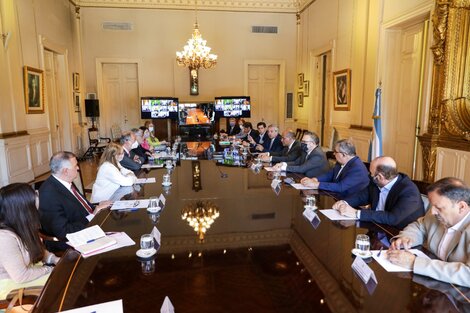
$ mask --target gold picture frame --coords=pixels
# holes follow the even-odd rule
[[[306,80],[305,82],[304,80],[303,87],[303,95],[304,97],[308,97],[309,95],[309,85],[310,85],[308,80]]]
[[[26,114],[39,114],[44,113],[44,109],[45,105],[44,100],[44,78],[42,70],[27,66],[24,66],[24,88],[25,96]]]
[[[299,91],[300,90],[304,89],[303,88],[304,80],[304,73],[298,73],[297,77],[298,81],[297,82]]]
[[[304,96],[303,92],[299,91],[298,93],[297,91],[297,101],[298,107],[303,107],[304,97]]]
[[[80,94],[79,92],[73,92],[73,98],[74,112],[80,112],[81,103],[81,99]]]
[[[73,87],[74,91],[79,91],[80,89],[80,74],[75,72],[74,74],[73,72]]]
[[[351,69],[345,69],[343,70],[337,71],[333,73],[333,86],[334,106],[334,110],[341,111],[349,111],[351,107]]]

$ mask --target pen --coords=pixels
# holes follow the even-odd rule
[[[381,247],[377,255],[377,257],[380,257],[381,253],[383,249],[383,247]]]
[[[92,240],[89,240],[88,239],[87,244],[90,243],[94,242],[96,240],[94,239],[90,239]]]

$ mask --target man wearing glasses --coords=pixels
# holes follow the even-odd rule
[[[287,130],[282,133],[281,141],[284,147],[281,152],[272,152],[260,154],[260,157],[263,162],[271,162],[275,163],[296,161],[295,160],[300,157],[302,151],[300,142],[295,139],[295,133],[291,130]]]
[[[358,193],[337,202],[333,205],[333,209],[337,210],[343,215],[349,217],[356,217],[361,221],[369,221],[393,226],[401,229],[425,214],[424,207],[420,192],[417,187],[409,178],[406,174],[398,173],[396,163],[391,157],[382,156],[374,159],[370,165],[370,171],[372,179],[367,187]],[[359,210],[354,208],[367,205],[371,205],[371,210]]]
[[[317,177],[310,178],[306,177],[301,180],[301,183],[305,186],[315,189],[329,191],[337,194],[339,197],[344,198],[358,192],[367,187],[369,181],[368,172],[364,164],[356,155],[356,150],[352,141],[348,139],[336,141],[334,149],[334,154],[337,162],[333,169],[324,174]]]
[[[315,133],[311,132],[305,132],[302,138],[301,144],[302,150],[301,156],[294,161],[290,162],[282,162],[277,164],[274,168],[277,170],[303,174],[307,176],[314,177],[318,176],[325,173],[328,169],[328,162],[326,158],[325,154],[319,146],[319,137]]]

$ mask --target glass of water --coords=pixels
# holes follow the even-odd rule
[[[355,247],[360,255],[365,256],[369,254],[370,246],[370,241],[369,236],[368,236],[364,234],[358,234],[356,238]]]
[[[142,249],[144,253],[150,253],[153,248],[154,250],[154,237],[150,234],[145,234],[141,236],[140,243],[141,251]]]
[[[311,208],[315,207],[316,203],[316,201],[315,196],[311,195],[308,195],[306,198],[306,206]]]
[[[159,211],[160,209],[158,205],[158,197],[153,196],[155,197],[149,197],[149,205],[147,209],[147,211],[151,213],[155,213]]]

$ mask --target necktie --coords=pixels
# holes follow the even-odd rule
[[[271,141],[269,147],[269,151],[271,151],[273,145],[274,139],[275,138],[271,139]]]
[[[77,199],[88,212],[88,213],[93,214],[93,210],[89,205],[86,200],[82,197],[74,185],[72,183],[71,189],[73,193]]]

